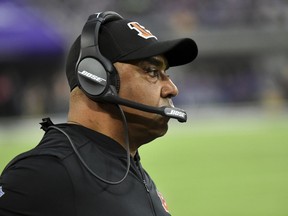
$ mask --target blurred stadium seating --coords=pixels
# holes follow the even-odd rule
[[[118,12],[125,17],[137,20],[163,39],[182,37],[193,37],[199,45],[199,57],[194,63],[185,67],[171,68],[171,74],[182,93],[175,100],[176,104],[188,106],[205,106],[235,104],[243,105],[252,104],[262,107],[281,109],[287,107],[288,89],[288,63],[287,59],[288,43],[288,3],[284,0],[225,0],[221,1],[209,0],[181,0],[177,1],[167,0],[145,0],[137,2],[130,0],[118,1],[114,0],[100,1],[84,0],[80,1],[72,0],[53,0],[49,1],[39,0],[1,0],[0,5],[0,112],[1,117],[65,112],[68,105],[67,100],[68,90],[64,75],[64,60],[68,49],[72,42],[80,33],[83,25],[89,14],[100,11],[113,10]],[[177,73],[172,72],[177,69]]]

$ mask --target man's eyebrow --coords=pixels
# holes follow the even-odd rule
[[[158,67],[163,67],[166,71],[169,67],[168,62],[161,59],[161,60],[155,57],[150,57],[146,59],[143,60],[149,63]]]

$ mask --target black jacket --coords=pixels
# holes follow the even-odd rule
[[[0,198],[0,216],[24,215],[31,216],[109,216],[166,216],[170,215],[166,210],[166,204],[151,178],[142,167],[140,163],[140,158],[138,154],[131,161],[130,171],[124,181],[117,185],[112,185],[102,182],[87,171],[73,150],[69,141],[65,135],[50,127],[45,134],[39,145],[30,151],[20,155],[10,162],[4,170],[0,179],[0,184],[2,195]],[[98,175],[107,180],[112,181],[119,181],[125,174],[127,161],[125,149],[115,141],[104,135],[78,125],[60,124],[56,125],[67,133],[78,150],[81,156],[90,169]]]

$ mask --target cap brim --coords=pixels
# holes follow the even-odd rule
[[[186,64],[193,61],[197,56],[198,52],[198,49],[196,44],[193,39],[187,38],[182,39],[172,40],[166,41],[153,43],[141,48],[141,49],[136,50],[118,58],[117,61],[125,61],[141,59],[151,57],[157,55],[164,55],[167,59],[168,63],[170,67],[182,65]]]

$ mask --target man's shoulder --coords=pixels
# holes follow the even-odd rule
[[[57,158],[46,155],[44,156],[25,157],[20,160],[20,159],[5,169],[0,177],[0,184],[5,194],[1,197],[0,204],[0,215],[5,214],[5,208],[12,212],[22,212],[27,211],[34,215],[41,215],[50,211],[49,215],[65,215],[57,212],[60,212],[69,210],[69,208],[64,208],[63,205],[67,205],[63,201],[71,200],[69,203],[73,202],[73,185],[65,167]],[[68,212],[64,212],[70,215]]]
[[[37,146],[30,150],[22,153],[13,158],[8,164],[4,170],[4,171],[10,167],[14,166],[15,165],[19,166],[24,163],[29,163],[29,161],[33,161],[37,160],[43,164],[44,161],[47,161],[47,163],[52,163],[56,161],[60,161],[64,159],[73,153],[73,150],[69,144],[69,140],[64,136],[60,133],[55,130],[51,129],[47,130]],[[64,125],[60,127],[64,130],[68,130],[69,126]]]

